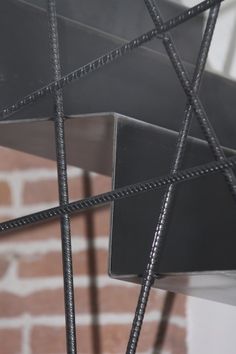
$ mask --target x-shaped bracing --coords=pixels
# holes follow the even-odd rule
[[[74,213],[123,198],[130,197],[137,194],[167,186],[164,196],[160,213],[155,232],[147,266],[145,270],[126,353],[131,354],[136,352],[139,337],[151,288],[155,277],[154,267],[159,261],[169,213],[174,195],[175,184],[210,173],[222,172],[233,197],[236,201],[236,179],[232,169],[236,164],[236,157],[227,159],[199,98],[198,94],[207,58],[222,0],[206,0],[168,21],[164,22],[156,0],[144,0],[146,7],[156,28],[150,31],[62,77],[60,71],[59,52],[57,46],[57,36],[55,0],[48,0],[48,7],[54,75],[55,81],[44,87],[28,95],[0,112],[0,119],[4,120],[27,105],[36,102],[39,98],[54,93],[56,103],[55,124],[58,149],[59,153],[57,161],[59,172],[58,178],[63,198],[63,186],[66,182],[66,166],[63,154],[64,139],[63,134],[64,128],[62,123],[63,115],[63,97],[61,91],[63,87],[99,69],[147,42],[156,38],[162,40],[165,49],[187,98],[187,102],[184,112],[184,117],[180,129],[175,154],[169,175],[138,183],[99,195],[83,199],[69,204],[65,195],[60,206],[28,215],[12,220],[0,223],[0,232],[18,228],[28,224],[32,224],[55,217],[60,215],[64,229],[63,241],[65,249],[69,249],[68,254],[63,255],[68,268],[72,260],[70,256],[70,237],[68,215]],[[210,9],[193,76],[191,81],[179,56],[168,30],[173,28],[210,8]],[[201,166],[197,166],[186,170],[181,170],[187,140],[193,115],[195,115],[216,161]],[[76,353],[75,323],[74,316],[74,302],[72,294],[74,285],[70,283],[73,274],[69,274],[69,281],[65,282],[65,293],[69,291],[69,296],[67,300],[67,309],[71,309],[67,325],[67,333],[68,353]],[[64,274],[64,278],[68,278],[68,274]],[[67,194],[65,185],[64,194]]]

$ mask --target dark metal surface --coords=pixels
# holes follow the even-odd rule
[[[173,70],[166,57],[159,52],[154,52],[144,48],[139,48],[136,52],[124,57],[113,66],[107,66],[93,75],[87,77],[65,89],[65,114],[75,114],[93,112],[117,112],[169,128],[178,131],[182,119],[183,109],[185,98],[177,79],[173,76]],[[2,58],[2,66],[3,78],[0,89],[1,104],[3,108],[16,99],[48,82],[50,76],[48,56],[43,54],[48,52],[47,37],[46,15],[44,12],[13,0],[2,3],[3,9],[0,13],[2,27],[0,32],[2,47],[5,54]],[[61,46],[63,69],[67,72],[91,60],[106,50],[116,47],[122,40],[89,28],[84,25],[59,18],[59,32],[63,42]],[[232,137],[233,118],[231,113],[236,110],[236,104],[234,96],[234,83],[213,74],[205,73],[201,93],[201,98],[221,143],[225,146]],[[10,119],[23,118],[32,118],[52,116],[52,102],[50,97],[45,97],[34,106],[30,106],[15,115]],[[185,34],[192,32],[183,28],[182,44],[178,42],[180,48],[185,46],[191,48],[193,43],[196,48],[201,36],[201,27],[202,21],[199,22],[192,40],[185,40]],[[201,134],[194,123],[192,134],[201,138]],[[10,27],[15,29],[9,33],[9,39],[5,35]],[[225,124],[222,132],[221,117],[224,117]],[[187,65],[187,71],[192,72],[192,65]],[[18,46],[11,46],[14,42]],[[223,107],[221,101],[226,102]],[[78,42],[78,47],[73,44]]]
[[[168,231],[164,244],[160,262],[154,269],[155,274],[166,274],[160,282],[156,281],[155,286],[175,291],[190,293],[194,295],[195,291],[191,287],[191,282],[187,285],[182,282],[178,283],[178,273],[213,271],[216,278],[218,270],[230,270],[235,269],[236,265],[234,249],[236,245],[235,237],[236,225],[234,200],[232,198],[221,174],[213,174],[191,181],[176,186],[176,194],[172,211],[169,218]],[[147,263],[157,216],[161,207],[164,191],[160,192],[141,194],[128,199],[116,201],[113,211],[113,216],[110,271],[112,276],[121,279],[140,283],[145,267]],[[114,189],[142,179],[150,178],[155,175],[162,175],[168,172],[171,164],[177,141],[177,133],[160,128],[153,129],[152,126],[143,125],[142,129],[136,129],[134,134],[134,126],[128,121],[117,129],[117,141]],[[184,168],[208,162],[212,157],[206,143],[195,138],[188,138],[184,163]],[[195,295],[219,300],[220,290],[214,298],[214,291],[208,292],[208,288],[201,287]],[[230,288],[221,287],[221,302],[227,302],[229,297],[233,298]],[[175,282],[171,288],[164,285],[169,273],[175,274]],[[225,149],[227,156],[234,155],[235,151]],[[235,279],[231,277],[231,287]],[[220,279],[224,275],[219,271]],[[155,160],[155,164],[149,163]]]
[[[219,160],[225,158],[224,153],[219,140],[212,125],[200,100],[198,96],[192,86],[190,81],[189,76],[181,60],[177,50],[173,41],[170,35],[166,32],[163,38],[163,45],[166,51],[181,85],[186,95],[190,102],[205,138],[208,143],[214,157],[214,158]],[[163,23],[162,15],[157,5],[155,5],[155,0],[144,0],[146,4],[151,17],[156,27],[159,28]],[[233,171],[225,171],[225,177],[227,182],[233,195],[236,196],[236,180]],[[219,5],[217,5],[217,15],[219,10]]]
[[[152,22],[146,11],[145,6],[142,0],[121,0],[118,2],[115,0],[101,0],[97,1],[91,0],[66,0],[57,0],[57,11],[58,15],[79,24],[85,24],[92,30],[98,30],[115,37],[131,40],[153,28]],[[196,9],[192,13],[181,4],[176,4],[170,1],[164,0],[160,0],[159,4],[167,22],[170,18],[173,26],[176,27],[173,31],[174,38],[180,47],[184,59],[189,62],[194,63],[197,52],[197,48],[192,41],[193,38],[200,41],[200,35],[199,30],[203,24],[203,17],[196,17]],[[164,53],[164,50],[160,42],[154,41],[146,44],[147,47],[156,51]],[[31,4],[45,8],[45,0],[26,0],[25,3]],[[213,1],[204,2],[204,6],[198,4],[199,13],[213,4]],[[191,24],[183,24],[183,28],[176,25],[185,21],[187,16],[191,20]],[[185,16],[181,14],[181,19],[173,20],[173,17],[177,16],[186,10]]]
[[[163,240],[165,236],[165,232],[168,225],[169,217],[174,196],[174,185],[170,185],[167,189],[164,196],[155,232],[155,234],[151,250],[150,257],[146,270],[144,274],[142,286],[136,311],[132,327],[127,351],[131,352],[136,349],[139,336],[150,292],[154,279],[154,268],[156,264],[160,259]],[[209,15],[209,20],[206,27],[205,36],[201,46],[200,53],[197,62],[192,85],[194,91],[197,92],[199,88],[200,83],[205,66],[211,40],[219,10],[219,4],[216,9],[212,8]],[[183,160],[187,137],[189,132],[193,110],[191,104],[187,102],[184,118],[178,138],[175,157],[171,172],[174,173],[180,168]]]
[[[112,152],[113,148],[114,118],[119,115],[108,113],[100,114],[76,116],[71,116],[65,120],[65,140],[67,155],[67,160],[68,164],[81,167],[86,170],[112,176]],[[1,145],[7,147],[54,160],[55,159],[54,128],[53,121],[49,118],[37,120],[33,119],[29,121],[23,120],[0,123],[0,137]]]
[[[102,68],[107,64],[112,62],[116,59],[129,53],[134,49],[156,37],[161,38],[163,37],[156,34],[159,32],[155,29],[150,31],[149,31],[126,44],[109,52],[110,53],[104,55],[77,69],[66,75],[60,80],[43,87],[19,100],[14,104],[4,108],[0,114],[2,118],[8,117],[11,113],[16,112],[20,109],[41,98],[50,94],[76,80],[83,78],[89,74]],[[161,33],[169,29],[174,27],[190,18],[195,16],[205,9],[222,0],[206,0],[201,3],[166,22],[161,28]],[[127,82],[120,92],[120,81],[115,82],[110,72],[109,76],[110,78],[109,84],[120,94],[119,99],[115,95],[112,101],[109,101],[111,105],[118,104],[123,113],[133,116],[130,112],[123,112],[123,109],[126,109],[126,105],[122,104],[123,108],[121,106],[121,98],[123,93],[128,90]],[[101,40],[105,38],[105,33],[102,32],[104,38],[98,36],[95,41],[95,43],[92,43],[97,34],[101,34],[100,31],[95,31],[92,27],[92,37],[86,38],[86,30],[81,38],[83,42],[87,43],[87,47],[83,51],[83,55],[87,53],[88,48],[93,50]],[[77,60],[77,63],[81,58],[81,54],[77,59],[77,57],[73,47],[73,56],[69,56],[70,60]],[[102,110],[111,111],[115,111],[114,106],[105,110],[103,101],[99,103],[103,106]],[[189,30],[182,32],[181,40],[185,39],[185,33],[189,33]],[[111,36],[106,33],[109,38],[114,41],[114,39],[119,40],[117,37]],[[130,74],[135,67],[133,65],[128,67]],[[93,81],[93,85],[101,83],[102,82],[97,83],[97,78]],[[70,35],[69,42],[75,43],[71,39],[75,37],[71,36]],[[77,40],[80,33],[80,30],[74,40]],[[137,79],[137,75],[132,77],[133,81]],[[183,46],[187,46],[187,41],[183,42]],[[120,76],[125,72],[120,70]],[[190,49],[193,41],[188,46]],[[194,42],[196,45],[197,39],[196,37]],[[148,59],[151,53],[147,53]],[[120,42],[125,41],[120,38]],[[99,111],[101,109],[95,109],[95,111]],[[123,80],[128,79],[124,76]],[[147,91],[150,95],[151,90]],[[93,106],[94,110],[95,95]],[[87,30],[88,25],[84,27]],[[66,61],[64,66],[66,67],[67,63]],[[135,83],[140,85],[139,81]],[[71,104],[69,108],[74,107]],[[81,111],[81,103],[79,108]],[[141,73],[144,67],[142,66]],[[91,42],[93,45],[89,46]],[[127,81],[131,84],[130,80]],[[40,110],[36,113],[39,114]],[[90,91],[92,88],[90,85]],[[105,77],[107,79],[106,74]]]
[[[154,269],[157,268],[160,261],[164,239],[169,220],[169,216],[173,202],[174,196],[174,185],[170,185],[165,192],[156,226],[154,233],[153,240],[147,265],[143,275],[143,280],[133,322],[127,347],[127,353],[131,354],[136,352],[139,337],[152,285],[154,281],[155,273]],[[198,57],[196,66],[191,85],[191,89],[194,93],[198,93],[203,72],[205,67],[209,49],[219,12],[220,6],[219,4],[210,9],[207,25],[201,45],[200,54]],[[184,117],[178,138],[174,160],[172,164],[171,172],[174,173],[181,167],[184,155],[186,145],[187,137],[189,133],[192,115],[194,112],[199,113],[189,100],[186,108]],[[220,145],[218,140],[212,138],[215,134],[208,120],[200,114],[198,118],[200,118],[200,125],[207,140],[210,148],[212,148],[213,154],[217,159],[221,155],[217,156],[217,152]],[[154,1],[150,0],[144,0],[150,15],[157,29],[161,27],[163,23],[160,12],[156,9]],[[184,69],[175,49],[172,47],[170,59],[179,78]],[[234,189],[233,176],[233,171],[226,171],[225,176],[234,197],[236,189]],[[167,51],[170,50],[169,41],[173,47],[172,39],[166,31],[163,37],[163,45]],[[223,159],[224,157],[223,148],[221,151]]]
[[[202,298],[215,301],[222,303],[231,305],[235,306],[236,290],[236,275],[235,270],[208,272],[199,272],[180,274],[175,274],[161,277],[155,280],[154,287],[158,282],[158,286],[166,290],[178,292],[188,295]]]
[[[65,90],[64,103],[66,114],[76,114],[115,111],[142,119],[145,115],[145,119],[154,121],[153,111],[158,109],[156,97],[152,92],[152,86],[160,91],[159,105],[165,106],[167,93],[173,99],[178,91],[178,99],[176,98],[176,112],[182,108],[177,99],[184,101],[184,96],[179,88],[178,82],[172,75],[171,68],[162,52],[160,52],[158,41],[154,40],[153,45],[157,49],[141,48],[136,51],[135,57],[131,54],[116,63],[114,67],[107,66],[92,76],[85,77],[87,72],[92,72],[97,67],[102,66],[112,58],[123,54],[123,51],[118,51],[119,55],[115,51],[109,60],[101,60],[93,67],[88,67],[82,72],[71,75],[69,79],[77,79],[80,75],[83,79],[69,87]],[[47,40],[47,23],[46,14],[43,10],[27,5],[16,0],[10,0],[1,3],[0,22],[0,38],[4,55],[1,60],[3,76],[1,88],[1,105],[3,109],[18,99],[48,83],[50,77]],[[126,42],[127,38],[116,37],[113,33],[105,32],[105,29],[89,26],[84,22],[73,22],[69,19],[64,17],[58,19],[58,24],[60,36],[61,60],[64,74],[70,72],[100,56],[105,51],[109,51]],[[194,43],[200,42],[201,34],[202,20],[200,17],[194,24],[186,23],[176,38],[180,47],[192,53],[196,51]],[[14,118],[32,118],[52,116],[52,102],[50,97],[45,97],[34,106],[26,107],[23,111],[18,113]],[[134,99],[129,103],[126,98],[131,92],[137,103],[143,101],[144,91],[147,101],[144,106],[134,107]],[[173,16],[180,11],[173,5],[164,5],[172,9],[167,12]],[[134,11],[130,21],[140,21],[140,11]],[[172,88],[168,90],[164,74],[164,70],[172,82]],[[150,85],[150,75],[147,68],[159,77]],[[136,41],[136,44],[131,45],[126,48],[136,47],[143,41]],[[125,8],[125,1],[121,1],[121,12]],[[29,103],[34,95],[29,95],[25,103]],[[136,4],[142,4],[142,2],[132,1],[135,10]],[[107,19],[106,13],[101,12],[104,19],[102,23]],[[154,27],[147,25],[147,31]],[[15,29],[9,34],[9,28]],[[157,35],[154,30],[153,38]],[[36,96],[41,97],[40,91]],[[193,34],[190,40],[189,33]],[[172,112],[167,109],[167,114]],[[14,111],[18,105],[14,105]],[[126,72],[130,72],[127,77]],[[51,92],[50,88],[46,91]]]
[[[38,223],[67,214],[76,214],[91,208],[104,205],[122,199],[133,197],[133,196],[147,192],[159,190],[172,184],[176,184],[199,178],[210,174],[221,173],[225,170],[236,166],[236,157],[232,157],[218,162],[213,162],[196,166],[191,168],[185,169],[175,174],[169,174],[137,183],[133,183],[117,189],[101,194],[69,203],[65,206],[59,206],[44,210],[17,218],[6,221],[0,223],[0,231],[2,233],[30,225]]]
[[[60,206],[0,224],[1,232],[58,216],[61,218],[66,302],[67,334],[67,353],[76,353],[72,265],[69,223],[69,214],[114,201],[110,270],[112,276],[142,284],[127,350],[129,354],[135,354],[150,290],[152,285],[175,291],[181,291],[230,303],[235,290],[235,278],[233,270],[236,266],[234,254],[236,221],[234,215],[235,178],[233,168],[236,164],[235,150],[224,149],[222,145],[235,149],[235,140],[230,129],[221,132],[228,122],[235,126],[231,113],[235,103],[232,83],[207,73],[205,82],[211,90],[201,93],[207,100],[207,106],[198,95],[198,89],[219,8],[219,2],[208,0],[189,11],[164,23],[160,10],[154,0],[143,0],[156,28],[126,44],[128,27],[120,32],[121,23],[110,33],[112,27],[106,19],[107,13],[99,18],[91,13],[95,8],[90,1],[82,2],[80,9],[89,10],[80,17],[65,18],[66,7],[62,6],[59,27],[61,42],[63,67],[67,68],[76,61],[75,69],[69,69],[70,73],[62,77],[60,67],[55,0],[48,0],[52,55],[55,78],[53,83],[44,85],[45,63],[36,70],[36,81],[29,82],[28,68],[23,70],[28,31],[35,41],[34,31],[39,32],[37,47],[41,41],[45,46],[45,11],[21,1],[12,0],[3,4],[1,33],[10,26],[4,20],[6,13],[11,14],[13,32],[8,36],[3,36],[3,53],[6,45],[7,56],[3,56],[3,68],[2,82],[11,86],[7,95],[7,86],[2,96],[3,108],[0,113],[1,119],[8,119],[12,113],[17,113],[14,118],[18,123],[1,124],[3,128],[18,126],[23,113],[25,119],[40,118],[42,124],[47,123],[43,117],[53,117],[52,102],[49,96],[54,93],[56,105],[55,125],[56,131],[56,152],[59,180]],[[66,114],[105,111],[118,111],[148,122],[155,122],[155,126],[123,117],[113,119],[111,128],[115,137],[115,187],[125,186],[106,193],[69,204],[67,186],[65,150],[64,116],[62,86],[64,89]],[[188,50],[179,55],[168,30],[196,15],[205,7],[215,5],[210,12],[209,20],[201,48],[192,83],[189,74],[193,72],[194,67],[181,61],[181,56],[192,62]],[[22,43],[18,37],[19,57],[15,58],[14,52],[17,48],[9,44],[9,38],[14,37],[20,19],[23,15],[25,27],[20,33]],[[199,131],[203,134],[209,146],[204,142],[193,138],[187,138],[192,112],[196,115],[201,129],[193,125],[192,134],[199,138]],[[200,271],[208,281],[208,275],[212,273],[210,290],[200,287],[197,276]],[[173,130],[179,130],[182,113],[179,109],[187,96],[188,103],[178,140]],[[158,46],[153,48],[154,43],[140,47],[155,37],[161,39],[170,62]],[[131,25],[137,30],[137,18],[140,8],[131,9]],[[102,0],[108,11],[114,11],[115,2]],[[121,1],[118,6],[122,13],[127,13],[127,2]],[[215,95],[217,84],[221,91],[221,99],[219,107]],[[30,94],[24,92],[33,90],[37,79],[43,87]],[[142,192],[153,191],[164,186],[170,187],[159,194]],[[94,74],[72,86],[67,85],[90,74]],[[182,159],[187,169],[178,172]],[[111,52],[101,57],[99,51],[105,49]],[[115,69],[105,65],[117,60]],[[101,136],[94,146],[103,146]],[[74,44],[77,39],[81,44],[76,51]],[[134,181],[152,178],[146,181],[134,185]],[[176,40],[186,48],[181,36]],[[159,221],[153,238],[157,217],[160,212]],[[177,186],[174,196],[174,183],[186,182]],[[47,156],[47,149],[36,148]],[[226,95],[223,89],[224,85],[230,87]],[[7,102],[15,95],[15,104]],[[26,96],[19,100],[19,90]],[[211,162],[211,152],[218,162]],[[20,147],[24,150],[26,145],[18,141]],[[136,48],[135,65],[132,51]],[[14,87],[7,73],[16,82]],[[93,165],[93,160],[90,156],[88,165]],[[224,103],[223,112],[220,110],[222,99]],[[160,115],[158,119],[153,116],[157,111]],[[172,130],[160,128],[157,124],[162,125]],[[91,54],[99,58],[91,61]],[[46,52],[40,46],[40,55]],[[163,177],[151,177],[162,174],[167,174]],[[42,99],[34,106],[28,105]],[[131,1],[134,7],[140,3]],[[192,35],[191,42],[197,47]],[[172,166],[173,155],[176,161]],[[167,175],[172,164],[171,174]],[[70,0],[67,7],[75,1]],[[29,64],[31,58],[26,54]],[[216,291],[212,293],[215,283]],[[222,233],[225,237],[222,244]],[[174,70],[177,77],[172,76]],[[173,211],[170,207],[173,201]]]
[[[51,219],[67,213],[71,214],[78,213],[93,207],[132,197],[141,194],[145,194],[148,192],[161,190],[162,188],[170,185],[188,181],[192,179],[200,179],[205,176],[222,173],[226,168],[232,168],[236,166],[236,157],[232,156],[231,158],[217,162],[212,162],[201,164],[204,160],[199,159],[199,165],[182,170],[174,174],[165,173],[170,169],[162,169],[154,171],[148,180],[144,181],[142,179],[142,174],[138,171],[134,179],[137,183],[132,182],[128,185],[123,181],[122,185],[123,187],[101,194],[70,203],[65,206],[60,206],[42,211],[4,222],[0,223],[0,232],[4,232],[28,225],[30,225]],[[140,132],[148,128],[153,132],[153,136],[156,144],[161,142],[156,140],[156,133],[161,131],[170,133],[168,135],[177,137],[177,133],[152,125],[129,118],[115,115],[114,126],[115,137],[117,136],[118,126],[119,121],[121,126],[130,127],[130,136],[135,137],[139,127],[141,127]],[[137,159],[137,155],[135,154],[134,158],[130,167],[134,164]],[[146,157],[145,155],[146,163],[148,163],[150,156]],[[114,148],[118,146],[115,138],[114,145]],[[231,150],[228,150],[231,155],[235,152]],[[142,138],[142,142],[145,143],[146,138]],[[151,139],[147,146],[148,147],[151,143]],[[126,148],[124,146],[124,153],[126,152]],[[195,141],[199,141],[198,140],[191,138]],[[140,144],[140,140],[136,143]],[[142,159],[142,155],[140,155],[140,159]],[[131,138],[130,143],[133,142]],[[161,177],[154,177],[158,175]]]

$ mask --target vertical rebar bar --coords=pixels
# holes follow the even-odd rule
[[[65,314],[66,328],[66,332],[67,354],[77,354],[76,343],[76,333],[75,314],[74,297],[73,274],[72,260],[71,237],[70,219],[68,213],[60,217],[61,228],[62,250],[63,271],[64,285]],[[62,90],[59,90],[54,93],[55,107],[54,123],[55,131],[56,155],[57,164],[59,199],[60,205],[65,205],[69,203],[67,169],[66,157],[64,123],[64,118],[63,95]],[[51,58],[54,75],[54,80],[56,81],[61,79],[61,72],[57,25],[56,8],[56,4],[55,0],[48,0],[48,16],[49,28],[50,46]]]

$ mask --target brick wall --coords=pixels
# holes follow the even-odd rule
[[[6,234],[0,236],[0,354],[65,354],[65,336],[60,233],[57,220],[45,224]],[[79,354],[124,353],[139,290],[139,286],[110,279],[107,275],[107,257],[109,226],[109,208],[105,207],[86,214],[81,214],[72,218],[74,266],[78,342]],[[57,191],[55,163],[11,150],[0,148],[0,219],[5,220],[45,208],[57,205]],[[185,335],[185,296],[178,295],[175,300],[162,354],[186,354]],[[161,317],[161,313],[165,299],[165,292],[154,290],[151,295],[139,346],[138,352],[154,354],[153,346],[157,335],[157,324]],[[71,200],[83,197],[86,183],[81,170],[69,167],[69,187]],[[92,193],[99,193],[110,189],[111,182],[108,177],[93,175],[90,178]]]

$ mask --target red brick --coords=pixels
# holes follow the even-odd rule
[[[0,222],[3,222],[10,219],[11,217],[8,215],[0,215]]]
[[[56,290],[48,290],[37,292],[28,296],[23,297],[8,293],[4,292],[0,293],[0,311],[1,317],[15,317],[21,315],[25,313],[29,313],[35,315],[63,314],[64,310],[63,289]]]
[[[94,227],[96,231],[96,234],[100,236],[100,235],[105,236],[103,235],[108,235],[110,234],[111,210],[109,206],[107,206],[96,210],[94,217]]]
[[[33,315],[53,315],[64,314],[64,296],[63,287],[55,290],[48,290],[40,291],[24,297],[19,296],[9,293],[4,292],[0,293],[0,311],[1,317],[15,317],[20,315],[24,313],[29,313]],[[90,313],[90,308],[89,289],[81,289],[75,288],[75,297],[77,312],[80,313]]]
[[[74,233],[77,233],[74,229],[76,226],[76,220],[79,215],[84,216],[85,230],[86,233],[86,222],[91,222],[91,219],[94,224],[95,235],[104,235],[109,234],[110,230],[110,208],[109,204],[105,205],[102,205],[95,208],[88,209],[88,210],[81,213],[75,214],[72,218],[72,228]],[[100,175],[95,177],[91,177],[92,186],[91,191],[91,195],[100,194],[107,191],[111,189],[111,179],[112,178]],[[84,195],[83,191],[82,193],[83,197]]]
[[[56,218],[54,219],[50,219],[44,222],[35,223],[35,224],[1,233],[1,238],[0,242],[19,242],[31,240],[31,241],[36,240],[42,240],[54,238],[61,239],[60,224],[60,218]],[[72,222],[71,221],[72,231],[72,235],[85,235],[86,230],[85,229],[85,223],[84,214],[79,214],[71,218]],[[12,219],[9,216],[0,218],[2,222]]]
[[[104,353],[125,353],[130,332],[131,324],[122,325],[107,325],[101,327],[102,341],[102,348]],[[142,352],[147,351],[151,349],[153,345],[156,331],[156,326],[155,321],[151,323],[145,323],[142,330],[138,345],[138,351]]]
[[[53,179],[50,179],[38,181],[30,182],[26,182],[24,187],[23,196],[24,203],[26,204],[45,203],[58,202],[58,189],[57,178]],[[83,195],[82,191],[82,187],[81,177],[68,178],[68,186],[70,201],[75,200],[81,199]]]
[[[27,312],[34,315],[64,314],[64,297],[63,288],[58,288],[60,289],[39,291],[27,296],[19,296],[5,292],[0,292],[0,311],[1,317],[15,317]],[[99,313],[133,313],[136,305],[139,288],[129,288],[115,285],[97,289],[97,301]],[[91,288],[75,288],[75,300],[77,313],[81,313],[86,314],[91,313],[93,308],[90,302]],[[150,297],[147,312],[154,310],[161,310],[162,300],[157,292],[153,292]],[[93,295],[92,301],[95,301],[94,292]]]
[[[0,293],[0,311],[1,317],[15,317],[25,313],[29,313],[33,315],[53,315],[64,314],[64,296],[63,287],[55,290],[48,290],[40,291],[24,297],[5,292]],[[99,312],[112,312],[116,313],[134,310],[136,299],[133,295],[132,291],[124,291],[115,287],[113,289],[108,287],[109,288],[97,289],[98,299],[98,306]],[[90,289],[86,288],[75,288],[75,296],[76,310],[78,314],[86,314],[91,313],[90,294]],[[119,297],[119,301],[115,301],[114,292],[116,292]],[[113,296],[110,301],[106,301],[109,296]],[[129,296],[129,299],[125,299],[125,297]],[[94,296],[93,297],[93,301],[95,301]]]
[[[1,243],[2,242],[21,242],[38,240],[42,240],[54,238],[60,239],[60,226],[59,219],[52,219],[54,220],[50,220],[47,222],[37,223],[30,226],[22,227],[23,228],[8,231],[1,234],[1,238],[0,245]],[[2,221],[6,221],[12,219],[8,217],[2,219]],[[78,221],[78,228],[81,223],[81,217]]]
[[[31,340],[33,353],[36,354],[65,354],[65,328],[57,328],[42,326],[38,326],[34,328],[33,327]],[[100,326],[98,329],[100,335],[101,353],[118,353],[125,352],[130,331],[131,324],[115,325],[110,325]],[[164,349],[169,351],[174,354],[185,354],[186,352],[185,336],[186,336],[185,330],[172,325],[170,325],[168,329],[166,340],[164,345]],[[147,351],[152,349],[154,345],[157,332],[157,327],[155,322],[144,323],[138,346],[138,351]],[[78,326],[77,328],[79,348],[80,352],[86,354],[94,353],[92,350],[92,326]]]
[[[174,298],[171,309],[170,310],[170,316],[176,316],[185,317],[186,313],[185,309],[186,303],[186,296],[181,294],[173,294],[174,296]],[[161,303],[160,308],[163,308],[164,304],[166,300],[166,295],[169,293],[162,291],[162,295],[159,299],[160,303]],[[152,289],[152,293],[158,293],[156,289],[154,289],[156,288]]]
[[[171,314],[172,314],[185,317],[186,313],[186,296],[181,294],[176,294],[175,299],[172,310]]]
[[[178,327],[174,325],[169,325],[168,328],[164,345],[164,350],[169,351],[173,354],[185,354],[187,353],[186,340],[186,330],[183,328]]]
[[[92,209],[90,209],[89,213],[90,213],[88,218],[88,212],[84,212],[76,214],[74,214],[71,218],[71,224],[72,234],[77,235],[82,235],[80,234],[86,235],[88,232],[88,223],[92,222],[93,226],[94,235],[91,236],[102,236],[109,235],[110,233],[110,207],[108,206],[102,206],[104,207],[99,207]]]
[[[58,201],[58,189],[57,185],[56,180],[57,179],[53,180],[49,179],[51,180],[44,180],[33,182],[26,182],[24,186],[23,195],[23,199],[25,204],[45,203]]]
[[[50,252],[45,255],[41,255],[25,256],[19,260],[19,276],[22,277],[36,277],[53,276],[62,275],[62,268],[61,253],[57,252]]]
[[[1,353],[4,354],[17,354],[21,353],[21,330],[17,329],[1,329],[0,332],[0,343]]]
[[[97,176],[92,178],[92,194],[94,195],[103,193],[108,191],[111,190],[111,177],[101,175],[97,175]]]
[[[8,260],[4,258],[0,258],[0,278],[1,278],[5,275],[6,271],[7,270],[9,265],[9,261]]]
[[[87,250],[83,252],[77,253],[76,255],[76,252],[73,259],[74,269],[74,273],[77,275],[90,274],[89,262],[89,258],[90,256]],[[97,274],[107,274],[108,272],[108,255],[106,250],[94,250],[95,266],[96,275]]]
[[[70,201],[79,200],[83,198],[83,191],[82,178],[78,176],[78,177],[69,178],[68,184],[68,188]]]
[[[109,325],[101,327],[102,333],[103,352],[110,353],[114,353],[121,352],[125,353],[131,326],[131,323],[126,325]],[[170,352],[174,354],[186,354],[186,334],[185,330],[176,326],[170,325],[168,328],[167,334],[163,349]],[[155,322],[147,323],[144,321],[138,345],[137,351],[144,352],[148,351],[153,349],[157,333],[157,325]]]
[[[130,329],[130,325],[106,325],[101,328],[102,340],[102,348],[104,353],[125,353],[126,346]]]
[[[85,214],[83,213],[79,213],[71,215],[70,222],[71,220],[71,234],[74,235],[79,236],[84,235],[86,234],[85,221]]]
[[[13,242],[41,239],[46,239],[54,237],[60,238],[60,227],[59,218],[55,219],[50,219],[44,222],[40,222],[29,226],[23,227],[19,229],[7,231],[8,232],[1,233],[1,241]],[[93,209],[92,215],[92,219],[94,224],[93,231],[94,229],[94,236],[100,236],[109,235],[110,231],[110,208],[106,206],[105,207]],[[86,235],[87,231],[86,225],[88,221],[86,214],[86,211],[82,213],[74,214],[71,218],[71,225],[72,235]],[[6,215],[0,218],[0,222],[4,222],[9,220],[12,218]]]
[[[27,154],[16,150],[0,147],[1,169],[1,171],[9,171],[25,169],[34,168],[51,168],[55,170],[56,166],[55,162],[50,160],[38,157],[34,155]]]
[[[121,286],[112,286],[101,289],[100,297],[101,311],[108,312],[123,312],[134,313],[139,293],[140,293],[140,286],[130,288],[122,287],[122,283]],[[159,292],[151,292],[147,308],[147,312],[151,310],[160,310],[162,302],[162,297],[158,296]]]
[[[100,288],[97,289],[97,300],[98,308],[100,313],[134,313],[140,289],[139,287],[135,287],[129,288],[122,286],[121,282],[121,286],[113,285]],[[80,288],[75,288],[75,294],[76,306],[78,313],[87,313],[91,312],[90,300],[91,290],[88,288],[84,289]],[[150,296],[149,302],[147,308],[147,312],[155,310],[155,311],[159,310],[160,311],[162,307],[162,298],[158,292],[152,292]],[[93,302],[94,300],[94,293],[93,295]]]
[[[31,334],[31,343],[32,353],[35,354],[65,354],[66,350],[65,335],[65,328],[60,327],[58,328],[49,327],[45,326],[37,326],[32,329]]]
[[[8,183],[4,181],[0,181],[0,206],[9,205],[11,204],[11,191]]]
[[[46,254],[40,255],[28,256],[20,259],[19,264],[19,277],[35,277],[54,276],[58,276],[62,275],[62,257],[61,252],[51,252]],[[73,253],[74,273],[77,275],[81,275],[88,274],[88,255],[86,250],[82,252]],[[97,268],[97,273],[99,274],[108,272],[107,257],[107,251],[99,250],[95,252]]]
[[[57,178],[31,182],[27,182],[24,187],[23,195],[24,203],[27,204],[39,203],[50,202],[58,202],[58,191]],[[84,186],[82,177],[74,177],[68,179],[68,187],[69,191],[70,201],[74,200],[78,200],[84,198],[84,192],[83,190]],[[111,189],[110,188],[110,178],[102,176],[91,178],[92,184],[92,195],[99,194]]]
[[[32,329],[31,344],[32,350],[34,354],[65,354],[65,328],[55,328],[43,326],[38,326]],[[103,353],[116,353],[125,352],[130,326],[128,325],[109,325],[99,327],[101,351]],[[78,334],[78,347],[80,352],[84,354],[95,354],[92,348],[92,326],[78,326],[77,332]],[[150,339],[153,339],[153,334],[150,330],[151,326],[148,326],[148,330],[145,331],[145,344],[141,343],[140,348],[146,350],[150,348]]]
[[[51,315],[64,314],[64,292],[62,288],[61,289],[41,291],[28,296],[24,299],[25,308],[26,312],[29,312],[30,314],[37,315]]]
[[[54,237],[56,238],[60,238],[60,225],[59,218],[54,219],[50,219],[44,222],[36,223],[30,226],[23,227],[19,229],[7,231],[8,232],[1,233],[1,241],[14,242],[20,242],[30,240],[42,240]],[[94,236],[101,236],[108,235],[110,226],[110,213],[107,207],[103,208],[94,210],[93,214],[94,226]],[[71,225],[72,235],[86,235],[87,231],[86,226],[86,213],[80,213],[74,214],[71,218]],[[1,217],[0,222],[4,222],[11,219],[9,216]]]
[[[31,340],[33,353],[36,354],[65,354],[65,328],[55,328],[43,326],[38,326],[34,328],[33,327]],[[118,353],[125,352],[126,347],[130,330],[130,324],[125,325],[108,325],[99,327],[101,346],[101,353]],[[175,326],[170,325],[164,348],[174,354],[186,354],[185,335],[185,331]],[[144,324],[141,334],[138,347],[138,351],[146,351],[152,349],[155,339],[157,328],[155,322],[152,323]],[[92,330],[91,326],[78,326],[77,332],[78,334],[79,352],[86,354],[95,354],[92,350]]]
[[[7,292],[0,292],[0,316],[3,317],[12,317],[20,315],[25,311],[25,307],[24,298],[21,297]]]

